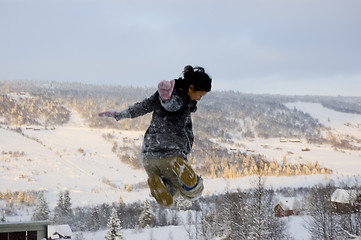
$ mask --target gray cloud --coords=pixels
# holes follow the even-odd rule
[[[84,82],[141,86],[155,86],[158,81],[178,77],[186,64],[205,66],[215,80],[214,88],[253,92],[263,92],[289,94],[323,94],[360,95],[356,89],[361,89],[361,49],[358,45],[361,41],[360,16],[361,2],[356,0],[343,1],[329,0],[313,1],[309,0],[241,1],[201,0],[195,1],[157,0],[153,1],[77,0],[35,0],[30,2],[25,0],[1,0],[0,5],[0,66],[0,79],[31,79],[65,81],[80,81]],[[300,85],[310,82],[317,82],[312,89]]]

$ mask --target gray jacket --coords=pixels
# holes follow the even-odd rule
[[[163,103],[159,97],[158,91],[148,98],[131,106],[126,110],[115,114],[116,121],[123,118],[134,118],[153,112],[151,123],[145,134],[142,149],[142,157],[147,159],[158,158],[163,158],[180,156],[186,159],[192,148],[194,137],[192,127],[191,112],[195,112],[197,109],[197,102],[190,99],[187,94],[174,90],[171,99],[167,102]]]

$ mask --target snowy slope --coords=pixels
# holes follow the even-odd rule
[[[296,103],[291,103],[286,105],[290,108],[296,108],[309,114],[320,121],[324,126],[331,128],[332,133],[342,139],[353,137],[356,139],[361,140],[361,115],[357,114],[344,113],[335,111],[324,107],[318,103],[310,103],[298,102]],[[310,152],[304,152],[303,154],[311,155],[309,159],[320,159],[319,162],[333,169],[341,174],[348,175],[361,175],[361,151],[336,151],[332,149],[328,149],[330,146],[313,146],[314,151]],[[353,145],[360,147],[361,143],[353,141]]]
[[[86,127],[78,127],[72,122],[69,126],[59,127],[54,130],[42,129],[38,130],[22,128],[24,135],[0,127],[0,152],[24,152],[25,156],[11,157],[7,154],[0,155],[0,188],[3,192],[8,189],[15,190],[31,190],[48,189],[50,201],[54,204],[58,193],[65,189],[69,189],[75,206],[101,203],[106,202],[117,202],[121,195],[124,201],[136,201],[140,198],[138,192],[125,192],[125,184],[136,184],[145,181],[146,175],[143,171],[131,169],[120,162],[115,153],[111,151],[112,146],[102,137],[103,133],[111,132],[111,130],[92,130]],[[129,132],[122,134],[131,137],[140,133]],[[144,188],[139,191],[146,191]]]
[[[323,124],[328,127],[332,128],[336,133],[344,135],[349,135],[354,136],[361,139],[361,115],[357,114],[345,113],[335,111],[324,107],[319,103],[297,102],[295,103],[290,103],[285,105],[291,109],[295,108],[304,112],[309,113],[313,117],[319,120]]]
[[[58,193],[65,189],[70,189],[73,207],[108,202],[117,202],[121,196],[125,202],[132,202],[149,198],[149,191],[146,186],[146,173],[142,170],[134,170],[127,165],[122,164],[112,149],[112,144],[101,135],[111,133],[119,146],[126,144],[121,140],[125,137],[132,139],[137,146],[141,145],[143,132],[123,131],[117,131],[106,129],[91,129],[84,124],[78,114],[73,112],[70,123],[54,130],[48,129],[33,130],[22,127],[23,135],[8,129],[4,125],[0,130],[0,153],[6,152],[0,155],[0,191],[13,190],[11,191],[48,189],[46,195],[51,207],[55,206]],[[242,144],[247,147],[238,150],[252,149],[256,153],[265,154],[269,160],[276,159],[281,163],[285,155],[288,162],[313,162],[318,161],[320,165],[334,170],[335,174],[326,178],[342,179],[361,174],[361,151],[336,151],[326,145],[308,145],[303,142],[295,143],[288,142],[280,143],[279,139],[235,139],[236,143]],[[319,119],[322,123],[329,124],[336,131],[345,131],[357,137],[361,137],[360,128],[354,127],[361,123],[361,115],[340,113],[324,108],[320,104],[303,103],[289,104],[290,109],[295,107],[306,112]],[[285,177],[268,177],[265,183],[273,187],[292,186],[312,186],[319,182],[325,182],[325,176],[319,175],[311,175],[309,176]],[[251,177],[236,179],[205,179],[205,189],[208,194],[221,193],[228,189],[249,188]],[[10,156],[8,152],[25,152],[20,156]],[[126,191],[127,184],[133,186],[133,191]],[[308,152],[300,151],[304,147],[308,147],[312,150]],[[349,127],[343,123],[351,123]]]
[[[323,167],[331,168],[334,172],[344,176],[361,175],[361,152],[348,150],[336,151],[331,145],[308,144],[305,139],[300,139],[300,142],[280,142],[280,139],[271,138],[267,139],[244,139],[240,137],[234,140],[234,146],[230,145],[223,145],[231,149],[246,151],[252,151],[249,153],[261,154],[266,156],[268,160],[276,159],[281,165],[284,157],[286,157],[288,163],[298,163],[317,162]],[[346,139],[352,137],[361,141],[361,115],[356,114],[342,113],[328,109],[317,103],[312,103],[296,102],[285,105],[291,109],[296,108],[301,111],[308,113],[313,117],[317,119],[327,127],[331,128],[331,133],[342,139]],[[354,141],[352,144],[361,148],[361,142]],[[301,151],[301,149],[306,147],[310,148],[310,151]],[[217,138],[213,140],[217,143]],[[236,146],[243,146],[241,148]]]
[[[65,189],[70,189],[73,207],[106,203],[117,202],[121,196],[124,202],[141,201],[151,197],[146,186],[146,175],[144,171],[132,169],[128,165],[122,164],[112,149],[112,143],[103,137],[104,134],[111,134],[119,147],[128,143],[123,138],[131,139],[133,144],[141,146],[143,132],[125,131],[118,131],[106,129],[90,129],[74,111],[71,120],[67,125],[53,129],[35,129],[30,126],[21,126],[22,134],[6,128],[8,126],[0,126],[0,191],[34,190],[47,189],[46,197],[51,208],[55,207],[59,192]],[[288,162],[319,162],[321,166],[333,169],[335,173],[327,178],[337,180],[345,180],[361,173],[361,151],[336,151],[327,145],[307,145],[301,138],[301,142],[285,142],[281,143],[279,139],[245,139],[239,138],[234,140],[237,145],[246,147],[236,149],[242,151],[249,150],[266,155],[269,160],[276,159],[281,163],[285,155]],[[341,136],[348,134],[356,138],[361,139],[361,115],[340,113],[324,108],[320,104],[304,103],[293,103],[286,105],[291,108],[295,107],[319,119],[321,123],[332,128],[332,131]],[[140,231],[125,229],[122,234],[128,239],[189,239],[184,226],[148,229]],[[245,177],[238,179],[205,179],[205,194],[214,194],[223,193],[227,190],[242,189],[249,188],[253,177]],[[326,183],[326,177],[322,175],[312,175],[308,176],[282,177],[267,177],[266,184],[275,188],[289,186],[293,187],[312,186],[318,183]],[[303,225],[305,216],[294,216],[287,219],[288,232],[292,233],[296,239],[310,239]],[[100,231],[95,233],[82,233],[86,239],[104,239],[106,231]],[[18,220],[25,221],[30,220],[30,216],[15,217],[14,221]],[[127,185],[132,185],[135,189],[131,191],[125,190]],[[312,150],[308,152],[300,151],[304,147],[308,147]],[[223,146],[228,148],[236,146]],[[12,216],[7,218],[12,221]]]

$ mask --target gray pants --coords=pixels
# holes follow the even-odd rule
[[[174,170],[174,164],[175,160],[184,164],[189,171],[185,171],[185,174],[192,174],[196,175],[194,171],[188,163],[181,157],[170,157],[172,158],[150,159],[143,159],[143,165],[149,177],[154,174],[162,178],[163,182],[165,182],[167,186],[168,190],[173,197],[174,198],[181,196],[186,199],[192,199],[196,197],[200,196],[204,188],[202,178],[199,178],[196,184],[193,188],[189,190],[185,190],[184,186],[178,176]]]

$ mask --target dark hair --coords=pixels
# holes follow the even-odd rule
[[[204,68],[200,67],[193,67],[189,65],[188,65],[184,67],[183,74],[183,78],[179,78],[176,82],[175,88],[180,90],[183,91],[188,91],[190,85],[194,85],[194,91],[203,91],[210,92],[211,90],[212,79],[210,77],[205,71]]]

